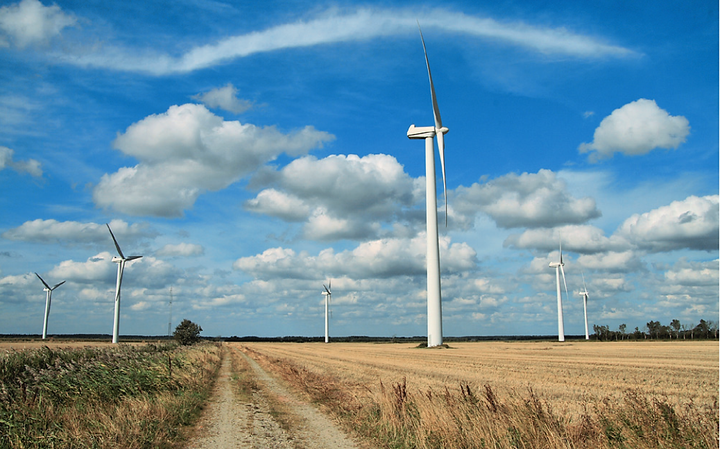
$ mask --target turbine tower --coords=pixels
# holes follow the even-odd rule
[[[115,298],[114,321],[112,343],[118,343],[120,310],[120,301],[121,285],[125,263],[142,257],[144,256],[130,256],[126,257],[124,256],[118,243],[108,224],[106,224],[111,235],[118,253],[119,257],[113,257],[111,261],[118,264],[118,269]]]
[[[438,346],[443,344],[439,249],[438,234],[437,204],[434,142],[434,138],[437,137],[442,172],[446,214],[445,218],[447,227],[447,200],[444,153],[444,136],[449,130],[443,127],[435,93],[427,53],[423,36],[420,29],[421,37],[429,79],[435,126],[417,127],[411,125],[407,132],[408,139],[425,139],[426,185],[426,226],[427,248],[427,293],[428,347]]]
[[[587,302],[589,295],[587,290],[583,273],[581,272],[583,280],[583,286],[584,290],[578,293],[583,297],[584,312],[585,330],[585,336],[586,340],[590,340],[589,333],[587,313]]]
[[[560,273],[562,273],[563,283],[565,284],[566,296],[568,295],[564,271],[564,265],[562,257],[562,248],[560,242],[560,258],[559,262],[552,262],[548,265],[552,268],[555,268],[556,272],[557,303],[558,313],[558,341],[562,342],[565,340],[564,333],[564,327],[562,305],[562,300],[560,284]]]
[[[49,315],[51,304],[51,300],[52,292],[67,281],[63,281],[57,284],[52,288],[42,279],[38,273],[35,273],[45,287],[43,290],[46,292],[46,301],[44,318],[42,338],[43,340],[46,339],[47,333],[47,328]]]
[[[323,283],[324,290],[322,293],[325,297],[325,343],[329,343],[329,304],[331,297],[331,280],[327,287]]]

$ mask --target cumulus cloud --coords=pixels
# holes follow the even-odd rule
[[[112,239],[105,224],[87,223],[72,221],[59,222],[53,219],[38,219],[24,223],[20,226],[9,230],[2,234],[2,237],[12,240],[38,242],[87,243],[109,243],[113,248]],[[155,237],[156,233],[143,224],[134,224],[130,225],[126,222],[121,220],[112,220],[109,224],[116,238],[124,242],[131,242],[143,238]]]
[[[697,262],[689,261],[684,257],[675,263],[673,267],[664,273],[664,277],[666,281],[672,284],[686,287],[701,286],[709,286],[717,289],[719,282],[719,260],[715,260],[703,262]]]
[[[204,254],[204,249],[201,245],[186,243],[183,242],[175,245],[171,244],[167,244],[155,253],[159,256],[172,257],[187,257],[196,256]]]
[[[30,159],[23,161],[15,161],[13,158],[14,154],[14,150],[0,145],[0,171],[6,168],[10,168],[20,173],[27,173],[35,177],[41,177],[43,173],[40,162],[34,159]]]
[[[382,224],[397,220],[404,221],[408,219],[404,212],[419,203],[424,196],[424,191],[418,183],[405,172],[403,167],[394,157],[383,154],[372,154],[362,157],[351,155],[332,155],[320,160],[312,156],[306,156],[295,160],[277,172],[265,172],[253,183],[273,186],[263,190],[253,199],[245,203],[245,209],[278,217],[289,222],[305,222],[303,231],[304,237],[315,240],[328,241],[343,239],[362,239],[378,237]]]
[[[23,0],[19,3],[0,7],[0,46],[9,46],[11,42],[21,49],[31,45],[43,44],[60,35],[63,29],[75,25],[78,20],[71,14],[65,14],[58,5],[44,6],[39,0]]]
[[[634,214],[619,227],[616,234],[624,238],[639,248],[653,252],[660,252],[676,250],[685,248],[690,249],[708,251],[717,251],[719,244],[718,194],[703,197],[691,196],[681,201],[675,201],[670,204],[642,214]]]
[[[285,134],[272,127],[263,128],[234,121],[226,121],[210,112],[202,105],[187,104],[170,107],[166,113],[150,116],[132,125],[114,141],[114,147],[124,153],[137,159],[141,162],[133,167],[124,167],[113,174],[105,174],[92,193],[96,205],[132,215],[148,215],[166,217],[176,217],[192,206],[201,193],[225,188],[283,153],[293,156],[301,155],[332,140],[333,136],[309,126],[293,133]]]
[[[384,279],[400,276],[415,276],[425,274],[426,239],[423,234],[411,239],[386,238],[362,243],[352,250],[347,250],[337,253],[332,249],[323,250],[316,256],[312,256],[305,252],[298,253],[288,248],[271,248],[258,255],[240,258],[233,263],[233,268],[244,271],[258,279],[284,278],[309,280],[323,278],[330,272],[334,278],[343,277],[354,279]],[[465,243],[450,243],[450,238],[440,238],[441,267],[445,273],[473,270],[477,263],[475,251]]]
[[[550,251],[558,247],[558,242],[562,241],[563,250],[585,254],[589,254],[614,250],[620,250],[629,248],[630,244],[621,237],[614,235],[607,238],[601,229],[590,225],[569,225],[552,228],[529,229],[520,234],[512,234],[504,241],[503,246],[520,249],[534,249]]]
[[[601,215],[593,198],[575,198],[568,192],[565,182],[557,177],[555,173],[549,170],[542,169],[537,173],[509,174],[484,183],[476,183],[469,187],[458,187],[453,200],[453,209],[456,214],[449,217],[465,227],[470,227],[477,212],[483,212],[489,215],[496,223],[498,227],[506,228],[529,227],[527,228],[550,227],[569,224],[581,224]]]
[[[684,116],[672,116],[666,111],[660,108],[654,100],[640,99],[613,111],[610,116],[604,118],[595,132],[593,142],[580,144],[579,149],[580,153],[591,152],[590,160],[594,162],[603,159],[611,158],[615,152],[631,156],[638,155],[643,155],[657,148],[670,149],[676,149],[680,144],[684,143],[690,131],[689,121]]]
[[[237,90],[230,82],[227,85],[221,88],[217,88],[204,93],[193,96],[192,98],[201,102],[210,108],[217,108],[237,114],[240,114],[252,108],[252,102],[237,98]]]
[[[383,9],[361,8],[351,12],[345,12],[335,8],[318,13],[316,17],[279,25],[242,35],[228,37],[215,43],[195,47],[179,57],[157,52],[148,53],[106,44],[100,51],[87,54],[57,54],[57,58],[67,63],[108,68],[119,70],[149,72],[157,75],[192,71],[209,67],[234,59],[265,52],[345,42],[366,40],[380,37],[416,34],[418,18],[426,29],[434,28],[443,31],[513,45],[543,54],[559,54],[577,58],[626,57],[636,55],[634,51],[561,28],[550,28],[538,27],[519,22],[498,21],[485,17],[477,17],[440,8],[432,9]]]
[[[601,271],[611,273],[615,272],[622,273],[642,270],[644,265],[640,258],[632,251],[628,251],[618,252],[610,251],[605,253],[585,255],[580,255],[576,262],[586,269]]]
[[[48,273],[51,278],[71,281],[75,283],[88,284],[98,282],[104,282],[110,286],[115,278],[117,270],[117,265],[112,262],[113,253],[108,252],[102,252],[89,258],[84,262],[76,262],[72,260],[63,261],[52,269]],[[138,262],[132,261],[126,265],[126,269]]]

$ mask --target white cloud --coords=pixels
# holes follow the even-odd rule
[[[588,254],[614,250],[615,251],[630,248],[629,243],[619,236],[606,237],[601,229],[590,225],[570,225],[552,228],[529,229],[520,234],[512,234],[504,241],[503,246],[521,249],[534,249],[550,251],[557,248],[560,240],[564,250]]]
[[[469,187],[459,187],[454,195],[453,206],[456,216],[451,215],[450,218],[468,226],[476,213],[480,211],[489,215],[496,223],[498,227],[505,228],[527,227],[532,228],[557,226],[567,224],[580,224],[601,215],[594,200],[588,197],[578,199],[570,195],[564,181],[558,178],[552,171],[543,169],[536,173],[508,174],[482,184],[476,183]]]
[[[653,252],[662,252],[686,248],[691,249],[709,251],[717,251],[719,243],[718,206],[718,194],[703,197],[691,196],[681,201],[675,201],[670,204],[642,214],[634,214],[619,227],[616,233],[638,247]]]
[[[43,44],[60,35],[63,29],[70,26],[74,26],[77,20],[73,15],[64,13],[58,5],[44,6],[39,0],[23,0],[18,3],[0,8],[0,31],[5,36],[0,36],[0,43],[4,42],[4,46],[8,46],[7,37],[21,49],[30,45]]]
[[[310,207],[302,200],[293,195],[270,188],[262,191],[253,199],[247,201],[244,206],[248,210],[254,212],[277,217],[289,222],[303,221],[306,220],[310,212]]]
[[[105,224],[85,223],[70,221],[60,222],[53,219],[38,219],[26,222],[17,228],[11,229],[2,234],[2,237],[12,240],[42,242],[85,243],[107,243],[113,248],[112,239]],[[121,244],[142,238],[153,237],[157,235],[152,231],[148,230],[146,225],[140,224],[130,225],[126,222],[121,220],[112,220],[109,224],[114,234]]]
[[[174,245],[169,243],[156,252],[157,256],[174,257],[187,257],[196,256],[204,254],[204,248],[200,245],[196,244],[184,243],[185,242]]]
[[[277,172],[264,171],[253,184],[272,184],[273,187],[261,191],[255,198],[245,203],[245,207],[251,211],[268,214],[292,222],[305,222],[303,236],[312,240],[329,241],[343,239],[357,239],[377,238],[384,223],[408,220],[407,210],[420,202],[424,195],[416,181],[408,175],[393,156],[381,154],[372,154],[362,157],[351,155],[332,155],[320,160],[312,156],[306,156],[295,160]]]
[[[607,272],[629,272],[641,270],[644,265],[638,256],[633,251],[615,252],[611,251],[605,253],[578,256],[577,263],[586,269]]]
[[[352,41],[359,41],[388,36],[417,34],[417,19],[425,29],[434,29],[514,45],[544,54],[557,54],[580,58],[627,57],[637,54],[631,50],[572,32],[564,28],[548,28],[536,27],[523,23],[500,22],[490,18],[476,17],[443,9],[376,9],[362,8],[350,13],[343,13],[334,8],[319,14],[316,18],[279,25],[264,30],[226,38],[216,43],[196,47],[179,57],[159,53],[139,55],[143,52],[105,45],[101,52],[86,54],[56,54],[56,58],[71,64],[94,66],[126,71],[137,71],[162,74],[192,71],[209,67],[237,58],[270,51]]]
[[[672,268],[664,273],[664,277],[666,281],[672,284],[686,287],[703,286],[711,286],[716,292],[719,284],[719,260],[715,260],[706,262],[693,262],[683,258],[677,262]]]
[[[106,252],[102,252],[89,258],[84,262],[76,262],[72,260],[63,261],[48,273],[51,278],[61,279],[84,284],[98,282],[112,283],[115,278],[117,270],[117,265],[112,262],[113,254]],[[131,260],[126,266],[126,270],[137,262]]]
[[[659,108],[654,100],[640,99],[613,111],[610,116],[604,118],[599,126],[595,131],[593,142],[581,144],[578,149],[582,153],[596,151],[590,155],[591,162],[612,157],[615,151],[630,156],[643,155],[657,148],[670,149],[676,149],[680,144],[684,143],[690,131],[689,122],[685,117],[669,115],[667,111]]]
[[[27,173],[35,177],[41,177],[43,173],[40,162],[34,159],[30,159],[23,161],[17,161],[13,160],[14,150],[0,145],[0,171],[6,168],[11,168],[20,173]]]
[[[115,148],[140,160],[138,166],[122,168],[113,174],[105,174],[93,192],[93,199],[97,205],[133,215],[149,215],[167,217],[181,216],[184,210],[192,207],[198,196],[205,191],[215,191],[225,188],[283,153],[293,156],[298,156],[333,139],[332,135],[316,130],[310,126],[287,135],[272,127],[261,128],[249,124],[243,125],[236,121],[226,121],[210,112],[202,105],[186,104],[170,107],[166,113],[150,116],[128,127],[125,133],[118,136],[114,143]]]
[[[217,88],[204,93],[193,96],[192,98],[201,102],[210,108],[217,108],[237,114],[240,114],[252,108],[252,103],[249,101],[237,98],[237,90],[230,82],[227,85],[221,88]]]
[[[385,279],[400,276],[415,276],[425,274],[426,237],[423,233],[412,239],[387,238],[362,243],[352,250],[348,250],[337,253],[331,248],[321,251],[316,257],[304,252],[298,253],[288,248],[271,248],[258,255],[240,258],[233,263],[233,268],[241,270],[259,279],[287,278],[292,279],[322,279],[329,275],[334,278],[345,277],[351,279]],[[441,269],[445,272],[456,272],[473,270],[477,264],[475,251],[464,243],[451,244],[449,237],[440,238]]]

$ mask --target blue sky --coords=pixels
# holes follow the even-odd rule
[[[166,334],[172,288],[172,328],[184,317],[201,324],[205,335],[323,335],[322,283],[333,280],[331,335],[425,336],[424,143],[406,138],[407,127],[433,125],[429,87],[417,22],[423,30],[446,135],[448,228],[439,189],[444,335],[554,335],[557,331],[553,262],[561,239],[570,298],[564,298],[565,334],[583,334],[581,291],[583,273],[590,296],[589,323],[640,329],[651,319],[666,323],[675,318],[688,325],[718,317],[718,8],[715,2],[532,2],[526,1],[417,3],[157,1],[135,2],[21,0],[0,5],[0,333],[41,333],[45,296],[35,271],[50,284],[68,281],[54,292],[48,333],[111,333],[116,270],[114,245],[104,224],[109,222],[125,254],[145,257],[127,264],[123,283],[120,334]]]

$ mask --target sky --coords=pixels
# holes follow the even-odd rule
[[[718,135],[718,2],[521,1],[374,2],[328,1],[172,1],[26,0],[0,3],[0,334],[40,334],[46,297],[36,272],[50,285],[67,281],[53,292],[48,334],[112,334],[117,253],[106,224],[112,229],[124,254],[144,256],[126,265],[122,286],[120,335],[164,335],[184,318],[201,325],[205,336],[320,336],[324,334],[323,284],[332,281],[330,336],[426,336],[425,209],[424,142],[406,138],[409,125],[433,126],[431,95],[418,24],[422,29],[446,136],[447,222],[438,162],[438,197],[444,336],[555,335],[558,328],[554,262],[561,242],[569,296],[562,292],[566,336],[584,334],[581,290],[587,285],[589,324],[643,329],[647,322],[679,320],[687,326],[718,318]]]

